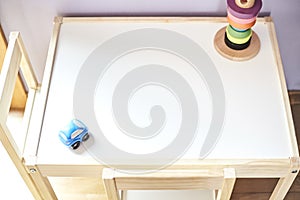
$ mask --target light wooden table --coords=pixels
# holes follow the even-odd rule
[[[160,64],[173,67],[179,74],[186,76],[197,98],[199,109],[199,119],[203,120],[191,145],[179,160],[170,165],[167,169],[220,171],[226,168],[233,168],[237,178],[259,178],[270,177],[279,178],[278,183],[270,199],[283,199],[298,172],[299,166],[299,158],[297,145],[280,55],[273,23],[271,18],[259,18],[253,29],[260,38],[261,48],[257,56],[248,61],[236,62],[227,59],[218,54],[214,47],[213,39],[217,31],[227,25],[226,18],[172,17],[134,18],[59,18],[55,19],[54,28],[41,89],[35,92],[34,100],[23,157],[25,166],[37,188],[45,199],[56,199],[55,194],[47,178],[51,176],[66,177],[101,177],[101,172],[104,166],[96,160],[89,149],[81,148],[76,151],[69,150],[59,140],[57,136],[58,132],[73,116],[73,97],[74,87],[82,67],[99,46],[114,36],[130,31],[148,28],[173,31],[189,38],[203,49],[202,55],[207,55],[220,77],[224,90],[225,103],[224,122],[219,137],[214,137],[214,142],[204,158],[199,158],[200,149],[207,141],[208,125],[212,117],[212,100],[204,78],[197,82],[194,72],[190,70],[193,63],[177,54],[163,51],[159,48],[149,49],[143,46],[138,50],[119,57],[116,61],[112,61],[112,68],[138,66],[155,63],[158,58]],[[102,105],[98,105],[97,101],[110,101],[110,91],[113,84],[106,87],[107,95],[95,94],[95,108],[102,108],[99,118],[106,120],[104,130],[116,130],[110,119],[111,111]],[[124,72],[121,70],[109,71],[110,75],[114,72],[120,73],[109,80],[121,77]],[[92,134],[95,138],[93,145],[97,145],[97,132],[92,128]],[[148,168],[142,165],[128,165],[127,168]],[[115,138],[121,135],[115,134],[111,139],[116,139],[115,145],[123,145]],[[124,138],[129,145],[138,148],[138,144],[132,143]],[[163,137],[160,142],[166,145],[168,137]],[[162,96],[162,100],[166,105],[169,97]],[[112,155],[114,160],[123,159],[117,155]],[[110,155],[109,150],[103,149],[104,155]],[[119,147],[130,151],[134,150],[126,146]],[[141,151],[150,152],[146,145]],[[172,105],[166,108],[167,112],[173,109]],[[133,113],[138,116],[138,111],[133,109]],[[124,166],[127,162],[119,164]],[[132,101],[138,104],[138,100]]]

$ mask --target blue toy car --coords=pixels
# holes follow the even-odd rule
[[[83,125],[85,124],[79,120],[75,119],[71,120],[67,127],[59,132],[59,137],[62,143],[67,146],[70,147],[75,150],[76,149],[80,146],[80,142],[85,141],[89,138],[89,135],[87,126]]]

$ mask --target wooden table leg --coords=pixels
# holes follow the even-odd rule
[[[39,191],[43,198],[43,199],[52,200],[57,200],[56,194],[55,193],[47,177],[44,177],[40,172],[37,166],[32,166],[28,165],[26,166],[29,171],[29,173],[31,176],[31,177]]]
[[[283,177],[280,178],[270,198],[270,200],[279,200],[284,199],[284,198],[289,190],[294,181],[297,176],[299,172],[299,158],[297,157],[298,158],[294,157],[296,158],[291,158],[291,167],[290,172],[287,176]]]

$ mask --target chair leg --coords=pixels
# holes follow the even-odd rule
[[[102,172],[102,177],[106,192],[108,199],[109,200],[121,200],[116,186],[115,180],[113,174],[114,176],[114,170],[109,169],[105,168]]]
[[[127,200],[127,190],[122,190],[121,193],[121,200]]]
[[[223,188],[219,190],[217,196],[217,200],[229,200],[231,196],[234,186],[236,179],[235,170],[232,168],[225,168],[224,171],[224,179],[222,187]]]
[[[35,166],[25,166],[29,169],[27,170],[32,170],[32,172],[30,174],[31,177],[33,181],[34,181],[43,197],[43,199],[52,200],[57,200],[57,197],[47,177],[45,177],[40,173],[39,169]]]

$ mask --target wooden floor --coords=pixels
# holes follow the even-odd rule
[[[107,200],[100,177],[90,178],[65,178],[49,177],[50,181],[59,199],[64,200],[82,200],[86,199],[93,200],[99,199],[103,200]],[[0,143],[0,199],[26,199],[28,200],[33,199],[30,193],[26,187]],[[268,200],[278,180],[276,179],[238,179],[231,199],[234,200]],[[297,134],[298,144],[300,144],[300,93],[297,93],[298,97],[294,99],[292,96],[291,100],[293,116]],[[300,176],[299,174],[285,199],[288,200],[296,200],[300,199]]]

